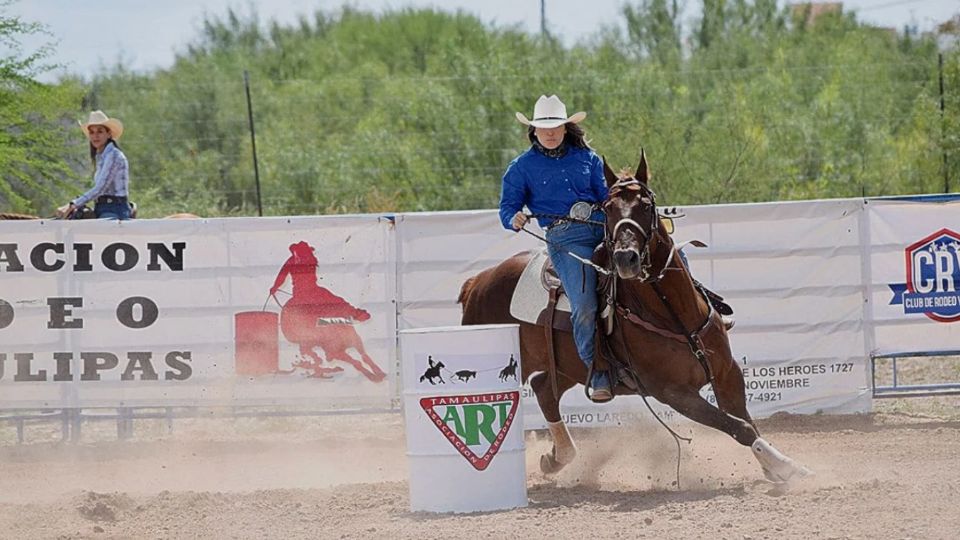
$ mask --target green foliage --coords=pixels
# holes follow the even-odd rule
[[[41,25],[27,22],[4,13],[11,2],[0,2],[0,48],[4,51],[0,58],[0,210],[25,213],[46,212],[51,211],[57,193],[63,190],[73,173],[63,157],[65,148],[70,146],[64,127],[74,121],[68,113],[74,109],[79,95],[79,88],[74,84],[47,85],[36,82],[33,77],[53,67],[42,63],[51,53],[49,46],[30,52],[24,52],[19,41],[26,36],[46,33]]]
[[[122,146],[131,160],[133,191],[146,217],[184,211],[207,215],[255,215],[256,193],[243,72],[249,74],[264,213],[271,215],[493,208],[498,202],[501,175],[509,161],[528,146],[524,128],[513,119],[515,110],[528,114],[539,94],[558,93],[572,111],[587,110],[587,138],[615,169],[635,166],[641,145],[648,151],[660,199],[669,205],[941,192],[946,172],[955,191],[960,178],[960,53],[955,49],[945,54],[945,115],[940,112],[936,45],[931,38],[896,35],[861,25],[852,16],[826,15],[809,24],[778,8],[775,0],[705,0],[700,18],[684,29],[675,0],[639,0],[622,8],[625,32],[604,28],[588,42],[568,47],[549,36],[531,36],[515,28],[488,26],[469,14],[407,9],[378,15],[347,8],[334,12],[319,11],[287,27],[233,11],[206,20],[196,40],[185,47],[169,70],[134,75],[119,65],[94,78],[73,116],[98,107],[126,123]],[[86,151],[72,124],[54,125],[38,120],[42,98],[23,88],[14,90],[18,104],[5,110],[29,111],[33,129],[52,138],[78,140],[51,153],[50,163],[63,167]],[[27,209],[34,192],[20,189],[17,209]],[[70,96],[77,83],[67,82],[49,89]],[[89,183],[89,176],[74,182],[71,193]]]

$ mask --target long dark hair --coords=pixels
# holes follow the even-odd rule
[[[565,124],[565,133],[563,143],[569,146],[585,149],[591,149],[585,137],[585,130],[576,123],[569,122]],[[535,133],[536,128],[531,125],[528,128],[528,138],[533,145],[537,140]]]
[[[91,143],[89,144],[90,150],[90,154],[91,160],[94,166],[96,166],[96,160],[97,150],[95,146]],[[104,146],[104,150],[109,144],[113,144],[117,149],[120,149],[119,145],[115,141],[112,137],[107,140]]]

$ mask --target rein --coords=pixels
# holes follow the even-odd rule
[[[614,266],[613,257],[615,240],[622,227],[629,226],[637,231],[643,240],[643,250],[640,256],[641,268],[639,274],[643,276],[639,281],[650,285],[667,311],[675,326],[680,332],[661,327],[642,318],[616,300],[616,281],[623,279],[617,273],[608,294],[607,304],[613,307],[619,316],[633,324],[662,337],[686,343],[704,371],[708,382],[712,385],[714,380],[703,342],[702,337],[714,315],[714,309],[708,298],[704,298],[708,307],[708,312],[703,322],[692,332],[686,329],[678,313],[661,287],[661,282],[673,263],[674,255],[682,246],[672,246],[664,264],[658,273],[651,271],[652,263],[651,239],[660,237],[659,216],[655,204],[655,194],[649,187],[633,178],[620,180],[610,188],[610,198],[622,190],[639,191],[650,200],[651,212],[651,222],[648,233],[638,222],[629,217],[622,218],[615,224],[611,233],[604,241],[610,256],[610,265]],[[698,289],[701,295],[706,295]]]
[[[607,301],[622,318],[637,326],[661,336],[676,341],[687,344],[704,371],[708,382],[712,385],[714,379],[707,357],[702,337],[714,315],[715,309],[706,297],[705,302],[708,308],[708,312],[702,323],[693,331],[687,331],[678,313],[661,287],[661,282],[673,261],[673,257],[678,248],[673,246],[662,269],[654,278],[640,281],[651,286],[673,321],[679,332],[664,328],[644,319],[616,300],[615,295],[615,284]],[[614,279],[623,279],[617,275]]]
[[[673,263],[674,255],[684,244],[672,246],[662,268],[653,278],[649,278],[650,271],[642,269],[640,273],[645,276],[641,281],[650,285],[668,312],[676,327],[682,329],[679,333],[659,326],[642,318],[616,300],[616,290],[618,281],[623,280],[615,270],[610,272],[615,276],[608,290],[607,305],[615,308],[616,313],[625,320],[650,332],[682,343],[686,343],[704,371],[709,384],[713,385],[714,380],[701,335],[707,329],[714,314],[714,308],[707,298],[708,315],[694,332],[687,332],[681,319],[661,287],[661,282]],[[644,250],[641,256],[641,265],[645,260],[652,265],[652,254],[650,246],[651,237],[660,234],[659,217],[655,205],[651,203],[652,209],[652,221],[649,235],[634,219],[624,218],[617,222],[609,239],[604,239],[610,256],[608,260],[611,267],[614,267],[613,254],[613,244],[620,227],[628,225],[636,229],[644,240]],[[628,362],[625,371],[635,384],[637,392],[641,397],[653,416],[673,437],[677,446],[677,463],[676,478],[678,489],[680,489],[680,440],[688,442],[692,439],[680,435],[664,422],[648,402],[645,389],[636,372]],[[628,184],[630,189],[646,189],[653,201],[654,193],[644,186],[632,187],[636,180]],[[619,338],[624,349],[628,351],[625,338],[621,333]],[[608,343],[610,358],[617,358]],[[611,187],[611,196],[615,193]]]
[[[568,216],[553,214],[528,214],[528,218],[554,218],[556,222],[562,220],[568,223],[579,223],[597,226],[605,226],[604,222],[587,219],[581,219]],[[598,265],[593,262],[565,249],[557,247],[558,250],[565,253],[585,265],[591,266],[598,272],[606,276],[610,275],[611,271]],[[528,229],[525,226],[520,229],[548,245],[558,246],[557,244],[534,232]]]

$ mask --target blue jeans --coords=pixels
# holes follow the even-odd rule
[[[98,219],[105,219],[130,220],[130,207],[127,202],[119,202],[107,203],[96,203],[94,210],[95,214]]]
[[[546,234],[548,253],[556,269],[571,304],[573,333],[579,356],[588,367],[592,364],[595,352],[595,335],[598,304],[597,299],[597,274],[594,268],[584,264],[565,252],[571,252],[586,260],[590,260],[596,247],[603,241],[604,230],[601,226],[577,223],[565,223],[550,228]],[[604,221],[604,214],[598,210],[591,216],[591,220]]]

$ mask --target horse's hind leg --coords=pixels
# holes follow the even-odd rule
[[[541,455],[540,463],[541,471],[546,474],[554,474],[573,461],[576,456],[577,449],[560,415],[559,408],[559,400],[563,393],[575,384],[566,377],[560,377],[558,381],[558,396],[554,397],[547,373],[541,371],[530,379],[531,387],[535,393],[541,410],[548,424],[553,446],[550,453]]]

